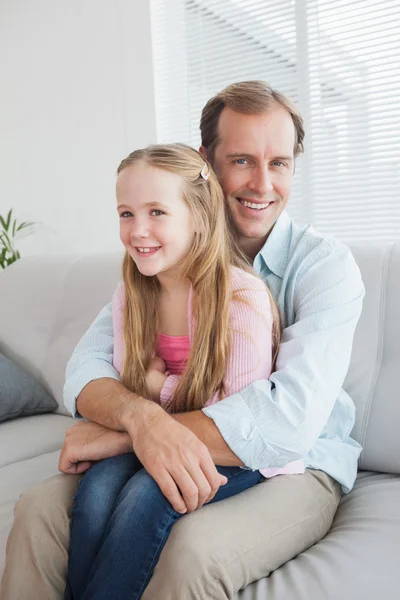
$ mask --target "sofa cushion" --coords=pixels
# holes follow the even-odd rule
[[[56,401],[51,397],[37,381],[6,357],[0,353],[0,423],[9,419],[13,419],[20,416],[26,416],[54,411],[58,405]]]
[[[321,599],[326,600],[364,600],[373,598],[392,599],[399,597],[400,578],[398,574],[400,549],[400,476],[365,472],[359,474],[353,492],[342,498],[330,532],[322,541],[286,564],[266,578],[252,584],[235,596],[235,600],[280,600],[284,599],[299,600]]]
[[[0,437],[0,467],[60,449],[63,442],[66,430],[75,423],[71,417],[55,414],[46,414],[22,418],[5,422],[0,425],[1,432]]]
[[[69,414],[63,403],[63,389],[66,365],[77,343],[102,308],[110,301],[120,279],[123,253],[96,254],[81,256],[71,254],[24,257],[3,271],[0,278],[0,296],[2,300],[2,309],[0,313],[1,351],[40,381],[43,386],[57,401],[59,406],[58,411],[64,414]],[[23,335],[15,335],[16,331],[23,332]],[[31,302],[25,302],[28,296]]]
[[[361,317],[356,329],[350,365],[344,386],[356,405],[356,423],[351,435],[364,447],[358,467],[367,470],[392,473],[400,473],[400,407],[398,385],[398,374],[400,362],[400,319],[398,309],[400,301],[400,243],[366,244],[352,246],[351,250],[361,271],[366,291]]]

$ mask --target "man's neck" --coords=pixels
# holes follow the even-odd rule
[[[267,238],[249,238],[240,236],[238,239],[238,243],[241,249],[244,253],[248,259],[251,264],[253,264],[254,259],[265,243]]]

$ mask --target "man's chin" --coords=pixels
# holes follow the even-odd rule
[[[237,234],[240,238],[266,240],[274,225],[277,220],[271,219],[270,221],[261,223],[254,224],[248,223],[243,223],[243,221],[235,220],[235,227]]]

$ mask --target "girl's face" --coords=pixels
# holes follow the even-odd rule
[[[117,207],[120,220],[120,238],[130,256],[132,257],[141,273],[147,277],[161,274],[179,276],[179,266],[187,254],[192,244],[194,233],[193,219],[188,207],[182,197],[180,176],[151,166],[144,161],[138,161],[123,169],[118,176],[116,185]]]

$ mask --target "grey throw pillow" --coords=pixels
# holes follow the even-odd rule
[[[0,354],[0,422],[15,418],[21,416],[26,416],[48,412],[55,410],[59,404],[49,395],[37,381],[8,359],[4,355]]]

